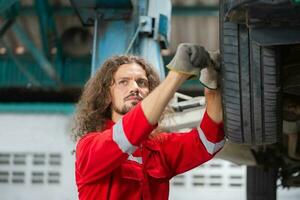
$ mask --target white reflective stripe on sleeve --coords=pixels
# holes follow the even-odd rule
[[[142,158],[140,157],[135,157],[131,155],[129,155],[128,160],[134,161],[140,164],[142,164]]]
[[[207,152],[211,154],[211,155],[215,153],[223,147],[225,143],[225,140],[224,139],[217,143],[213,143],[209,141],[206,137],[204,133],[200,127],[197,127],[198,132],[199,136],[207,151]]]
[[[125,153],[132,154],[137,148],[137,147],[131,144],[127,138],[124,131],[122,123],[122,119],[121,119],[113,126],[113,130],[112,137],[113,139],[117,144],[121,150]]]

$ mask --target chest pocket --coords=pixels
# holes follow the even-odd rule
[[[143,173],[141,165],[136,164],[129,161],[125,161],[120,167],[120,177],[124,179],[128,179],[137,181],[141,181],[143,178]]]
[[[169,170],[165,161],[164,158],[159,151],[150,151],[148,157],[146,164],[146,170],[148,175],[154,178],[161,179],[163,179],[170,178],[171,172],[171,170]]]

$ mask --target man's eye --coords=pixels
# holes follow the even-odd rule
[[[141,87],[148,87],[148,81],[143,79],[139,79],[141,80],[137,80],[137,84]]]
[[[128,83],[128,81],[126,80],[122,80],[117,83],[120,85],[127,85]]]

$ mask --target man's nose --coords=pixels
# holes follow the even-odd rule
[[[139,91],[140,88],[136,81],[132,80],[134,81],[131,81],[130,86],[130,91]]]

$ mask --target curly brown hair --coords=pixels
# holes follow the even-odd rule
[[[115,73],[121,65],[135,63],[141,66],[145,70],[149,83],[149,91],[151,92],[154,88],[158,86],[160,82],[159,77],[150,64],[142,58],[137,56],[127,55],[123,55],[119,56],[114,56],[107,60],[105,62],[102,66],[88,81],[85,86],[82,94],[77,105],[77,110],[75,116],[75,125],[73,129],[73,136],[74,140],[77,140],[83,136],[91,132],[98,131],[102,131],[107,120],[111,119],[111,103],[107,100],[110,99],[110,87],[114,82],[114,75]]]

